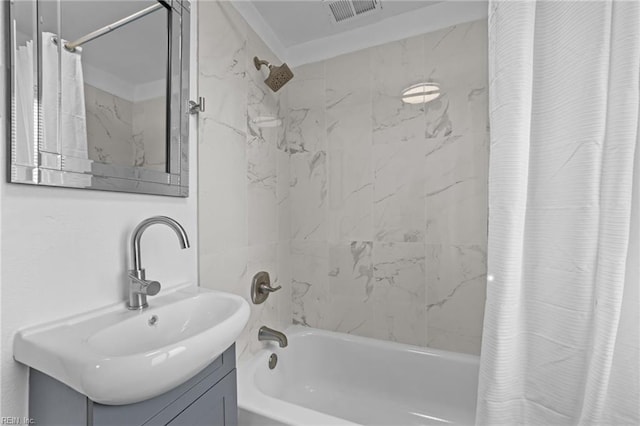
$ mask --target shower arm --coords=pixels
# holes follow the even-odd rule
[[[271,66],[271,65],[268,61],[264,60],[261,60],[256,57],[254,57],[254,64],[257,70],[261,70],[260,69],[262,65],[266,65],[269,69]]]

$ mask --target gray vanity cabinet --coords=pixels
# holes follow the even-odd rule
[[[237,426],[237,394],[234,344],[221,355],[200,373],[185,383],[170,391],[151,399],[130,405],[102,405],[95,402],[58,381],[36,370],[30,369],[29,406],[30,417],[39,425],[81,426],[120,426],[139,425],[158,426],[162,425],[181,426],[198,426],[212,425]]]

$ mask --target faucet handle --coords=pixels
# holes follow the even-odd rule
[[[275,287],[271,287],[270,276],[266,271],[259,272],[253,277],[251,289],[251,299],[254,304],[260,304],[265,302],[268,297],[270,293],[280,290],[282,288],[281,286]]]
[[[271,293],[280,290],[282,287],[283,286],[271,287],[269,283],[268,285],[264,283],[259,286],[259,291],[262,292],[266,292]]]
[[[160,282],[151,280],[141,279],[134,275],[135,274],[129,274],[131,290],[134,293],[145,295],[153,296],[159,293],[161,289],[161,285]]]
[[[147,285],[143,287],[143,290],[144,294],[151,296],[157,295],[160,291],[161,290],[161,286],[160,282],[156,281],[147,281]]]

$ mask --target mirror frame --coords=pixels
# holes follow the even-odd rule
[[[40,52],[40,37],[39,6],[44,0],[12,0],[5,2],[5,31],[7,68],[10,93],[8,97],[7,150],[7,181],[11,183],[149,194],[182,197],[188,197],[189,179],[189,130],[190,2],[186,0],[155,0],[165,5],[170,12],[168,29],[169,41],[168,51],[167,100],[167,173],[138,167],[99,163],[89,160],[91,172],[78,172],[77,161],[88,161],[66,156],[60,153],[43,152],[43,137],[41,105],[41,74],[38,61],[34,61],[34,72],[37,77],[35,105],[38,113],[33,130],[38,135],[35,167],[16,164],[14,155],[16,147],[16,121],[14,116],[16,112],[15,33],[15,1],[31,3],[34,11],[31,24],[35,31],[32,37],[36,52]]]

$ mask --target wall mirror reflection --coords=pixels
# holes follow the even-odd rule
[[[66,40],[77,40],[97,29],[138,13],[145,15],[117,29],[87,42],[70,54],[62,54],[70,58],[73,74],[83,79],[84,96],[79,92],[79,98],[84,98],[84,109],[79,108],[79,115],[85,112],[86,124],[87,157],[95,162],[139,167],[162,171],[167,169],[166,158],[167,104],[166,99],[168,64],[167,60],[169,17],[168,9],[158,2],[148,1],[87,2],[61,1],[61,35]],[[62,87],[62,95],[73,96],[74,88]],[[44,49],[56,50],[56,46],[45,41]],[[76,135],[63,135],[63,141],[73,139]],[[69,82],[75,85],[75,81],[62,80],[62,84]],[[93,19],[83,19],[86,15]]]
[[[10,1],[10,38],[12,103],[10,182],[183,196],[188,194],[187,172],[189,39],[189,2],[158,0],[121,1],[99,0],[82,2],[66,0]]]

